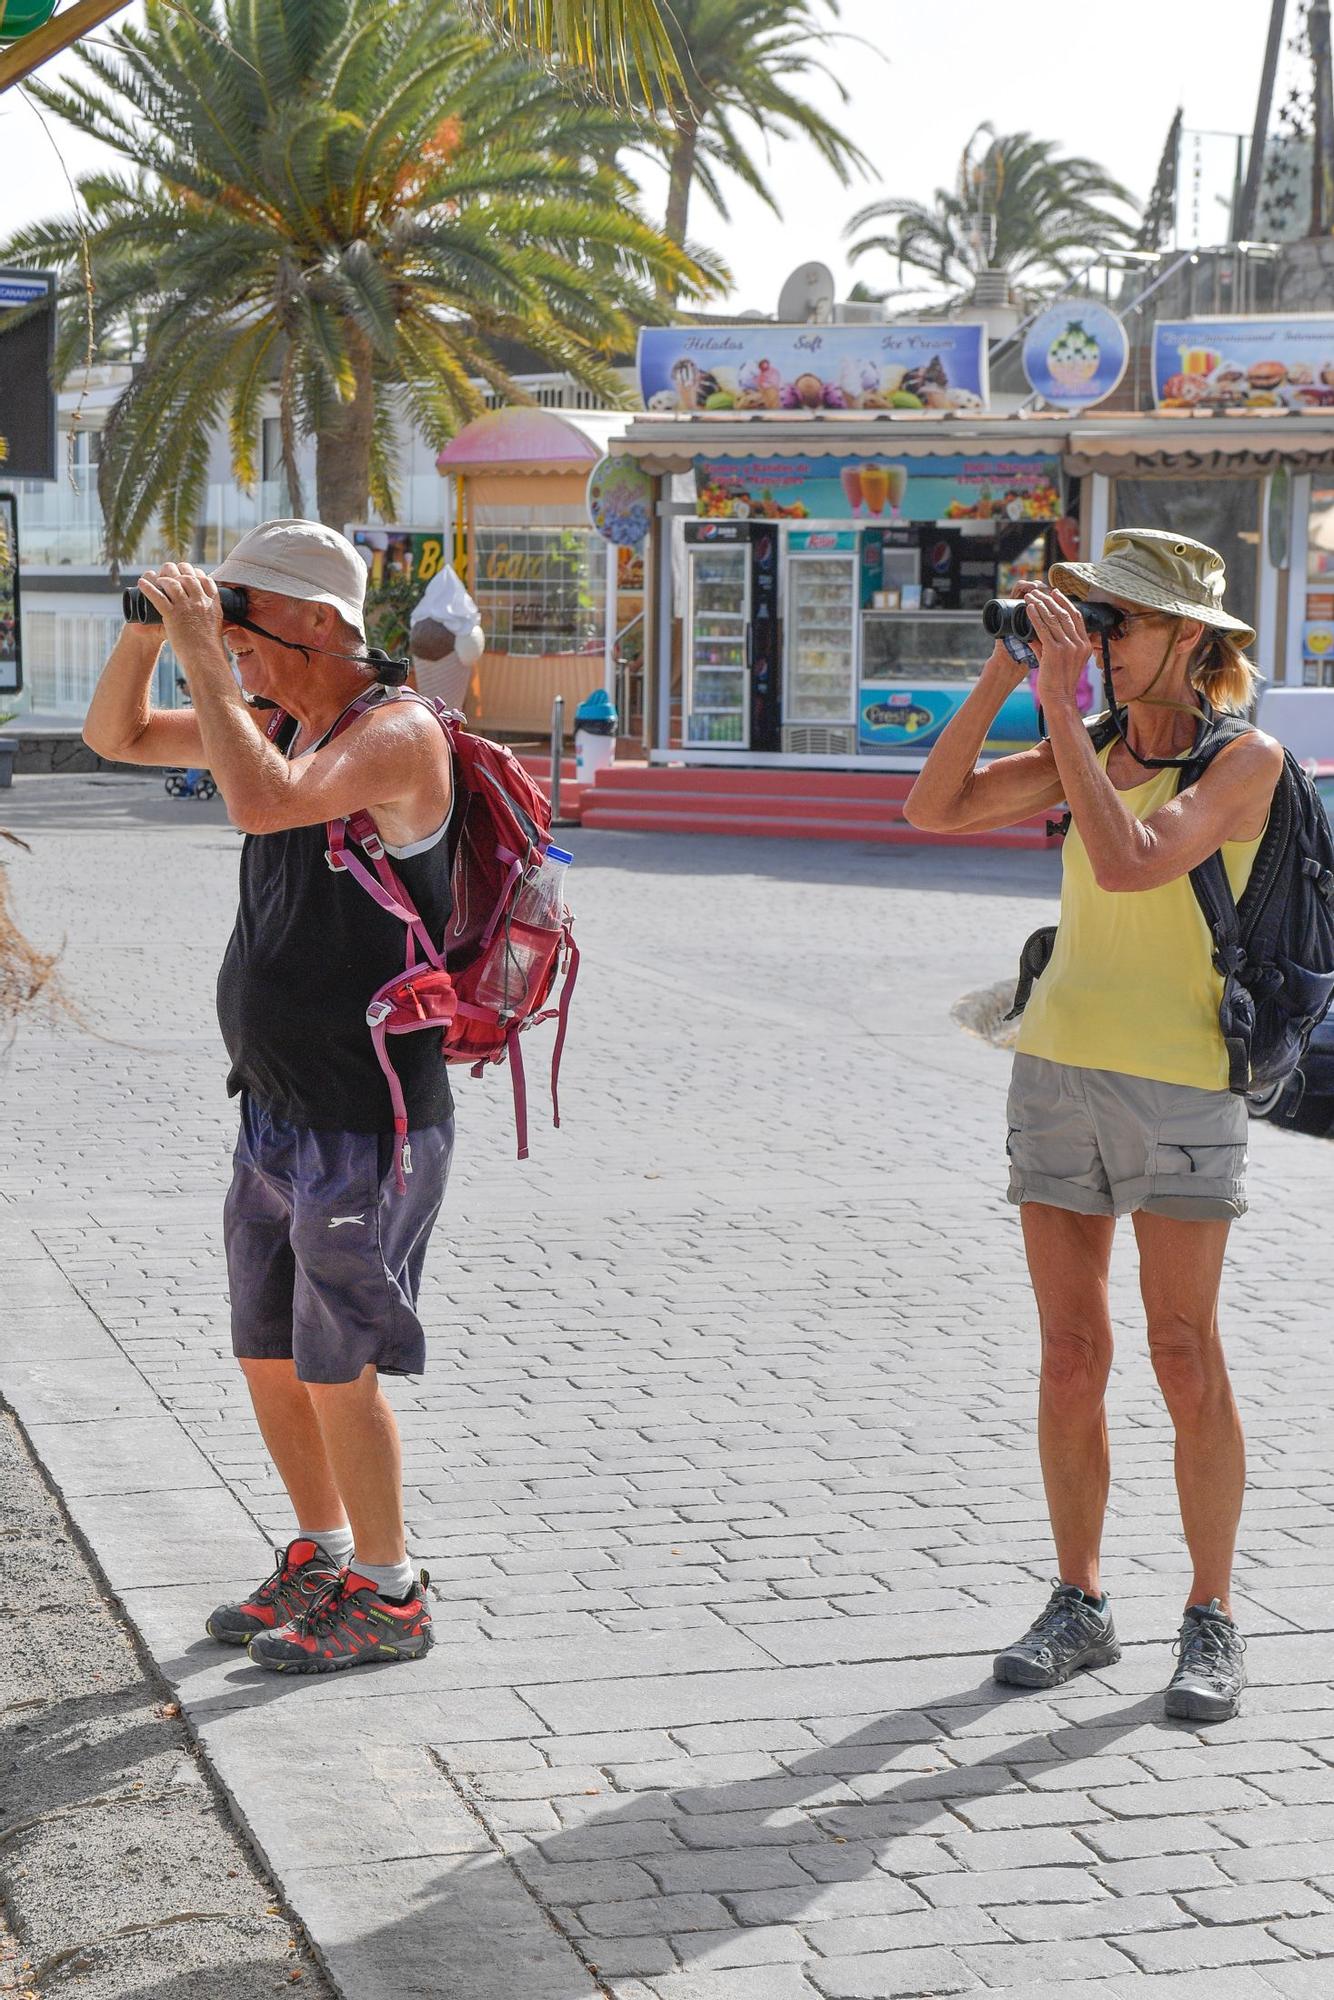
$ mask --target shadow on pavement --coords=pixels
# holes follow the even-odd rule
[[[895,1779],[891,1771],[871,1797],[820,1800],[825,1790],[876,1776],[914,1744],[929,1745],[948,1733],[950,1718],[977,1726],[980,1710],[995,1707],[997,1735],[1006,1710],[1031,1698],[987,1681],[943,1703],[889,1714],[814,1752],[778,1760],[786,1773],[732,1783],[629,1794],[573,1826],[483,1855],[461,1856],[442,1874],[432,1856],[368,1865],[356,1896],[338,1901],[337,1870],[319,1868],[317,1853],[286,1887],[340,1985],[369,1996],[392,1968],[394,1992],[423,1999],[447,1990],[468,1994],[472,1967],[481,1981],[477,1990],[522,1993],[525,2000],[591,2000],[599,1981],[651,1976],[704,1961],[733,1921],[749,1929],[801,1924],[826,1899],[818,1917],[903,1917],[905,1948],[920,1942],[911,1932],[913,1911],[935,1920],[930,1905],[899,1887],[909,1876],[944,1872],[931,1850],[877,1866],[876,1848],[915,1835],[968,1835],[969,1828],[943,1814],[1019,1788],[1015,1778],[1073,1765],[1085,1724],[1040,1732],[969,1762]],[[1156,1695],[1097,1718],[1099,1752],[1162,1714]],[[959,1941],[1011,1943],[969,1906],[958,1911]],[[515,1875],[569,1949],[525,1921]],[[353,1912],[385,1900],[396,1908],[393,1922],[365,1930]],[[484,1785],[468,1786],[441,1764],[472,1810],[486,1816]],[[847,1894],[848,1885],[879,1882],[884,1888],[862,1899]],[[432,1970],[449,1966],[454,1984],[431,1984]],[[965,1759],[969,1738],[963,1735],[950,1748]],[[671,1907],[658,1898],[690,1898]]]

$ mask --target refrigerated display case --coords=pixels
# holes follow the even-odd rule
[[[785,747],[795,750],[811,747],[808,731],[847,730],[850,750],[856,711],[860,542],[857,531],[804,529],[788,533],[783,714]],[[819,747],[832,750],[836,743],[824,740]]]
[[[751,554],[748,538],[733,541],[713,540],[686,544],[688,583],[684,691],[684,742],[690,746],[727,745],[748,748],[749,662],[751,603]]]

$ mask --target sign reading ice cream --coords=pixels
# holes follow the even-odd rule
[[[1283,408],[1301,412],[1334,410],[1334,316],[1312,314],[1278,319],[1246,316],[1157,322],[1154,333],[1153,362],[1155,399],[1164,409]]]
[[[986,330],[978,323],[910,322],[884,326],[777,326],[767,322],[735,327],[683,326],[641,329],[638,350],[639,388],[645,408],[656,412],[800,411],[880,409],[969,414],[984,408],[988,400]]]

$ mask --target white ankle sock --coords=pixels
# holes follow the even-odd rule
[[[307,1539],[318,1544],[331,1559],[341,1567],[345,1566],[352,1556],[354,1544],[351,1528],[345,1524],[341,1527],[323,1530],[301,1529],[301,1534]]]
[[[414,1575],[411,1563],[405,1558],[399,1564],[375,1565],[353,1559],[351,1563],[357,1574],[365,1577],[374,1584],[378,1594],[384,1598],[398,1600],[406,1597],[413,1591]]]

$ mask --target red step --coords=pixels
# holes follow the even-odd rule
[[[1044,814],[1004,829],[961,835],[925,833],[907,824],[901,807],[913,782],[913,774],[857,771],[613,765],[602,772],[583,797],[582,825],[595,829],[853,841],[859,843],[1044,848],[1055,844]]]

